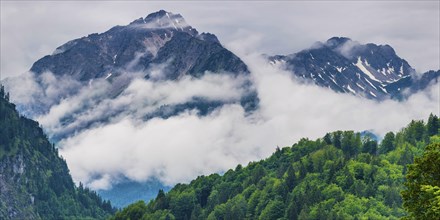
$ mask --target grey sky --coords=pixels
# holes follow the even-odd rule
[[[250,53],[255,52],[273,54],[288,54],[307,48],[317,41],[324,41],[333,36],[346,36],[363,43],[389,44],[394,47],[397,53],[420,72],[440,68],[440,29],[440,8],[439,1],[390,1],[386,2],[376,1],[349,2],[343,1],[288,1],[272,2],[266,1],[220,2],[210,1],[168,2],[141,2],[95,1],[91,2],[81,1],[60,2],[50,1],[37,2],[25,1],[1,1],[1,66],[2,78],[22,73],[28,70],[37,59],[52,53],[54,49],[68,41],[96,32],[101,33],[116,25],[125,25],[135,19],[161,9],[182,14],[188,23],[202,32],[210,32],[216,34],[225,46],[237,53]]]

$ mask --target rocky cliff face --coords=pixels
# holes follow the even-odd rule
[[[35,196],[29,193],[24,193],[19,187],[15,187],[17,183],[19,184],[25,182],[29,182],[23,174],[26,168],[23,160],[23,156],[24,155],[20,154],[15,156],[4,159],[0,164],[0,217],[3,219],[38,219],[39,216],[34,206]]]

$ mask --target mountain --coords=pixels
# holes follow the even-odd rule
[[[127,117],[142,121],[158,118],[169,118],[185,112],[196,112],[201,116],[206,115],[225,104],[239,104],[249,113],[258,107],[258,96],[250,79],[248,67],[241,59],[223,46],[214,34],[200,33],[186,22],[181,15],[161,10],[138,19],[124,26],[116,26],[103,33],[96,33],[70,41],[56,48],[54,52],[36,61],[25,75],[15,78],[5,80],[6,88],[10,91],[20,113],[40,121],[52,142],[59,142],[89,129],[116,122]],[[114,197],[129,188],[147,188],[144,183],[129,182],[120,184],[109,190],[99,191],[105,198],[115,200],[117,205],[123,205],[130,201],[151,198],[135,194],[126,194],[124,198]],[[23,87],[30,90],[23,93],[22,99],[15,97]],[[153,191],[157,191],[156,186]]]
[[[102,219],[114,212],[110,202],[104,201],[94,192],[82,186],[76,187],[73,182],[66,163],[58,154],[58,150],[50,143],[37,122],[19,115],[15,109],[15,105],[9,102],[9,94],[5,94],[3,86],[1,86],[0,97],[0,219],[82,219],[86,218],[95,219]]]
[[[59,47],[51,54],[40,59],[33,64],[28,74],[17,78],[5,80],[6,88],[13,94],[20,94],[16,85],[28,82],[28,87],[34,89],[25,93],[25,98],[13,98],[16,102],[21,113],[33,118],[38,118],[50,113],[51,108],[61,105],[63,101],[71,101],[81,95],[80,108],[72,108],[72,113],[59,117],[59,124],[63,124],[66,129],[59,132],[48,130],[52,139],[56,141],[116,117],[123,112],[133,115],[138,108],[128,108],[121,106],[114,110],[110,109],[102,114],[88,117],[87,121],[77,123],[86,115],[96,111],[97,106],[113,101],[117,102],[127,94],[127,89],[132,82],[141,79],[154,85],[160,84],[166,86],[168,82],[194,81],[203,79],[223,81],[228,79],[237,83],[236,88],[241,93],[226,100],[220,97],[210,97],[209,91],[201,91],[192,97],[185,97],[180,100],[162,103],[163,100],[150,100],[146,97],[139,101],[147,104],[149,109],[136,117],[146,120],[157,117],[167,118],[188,110],[197,110],[201,115],[205,115],[226,103],[236,103],[242,105],[247,112],[256,109],[258,102],[258,96],[249,78],[249,71],[245,63],[238,57],[223,47],[215,35],[208,33],[199,34],[197,30],[186,23],[181,15],[161,10],[138,19],[125,26],[116,26],[101,34],[93,34],[67,42]]]
[[[281,65],[284,69],[289,71],[298,78],[306,82],[312,82],[319,86],[330,88],[336,92],[345,93],[349,93],[371,99],[382,100],[388,98],[394,98],[401,99],[408,95],[403,92],[409,90],[410,94],[425,88],[433,81],[437,81],[440,75],[440,71],[430,71],[424,74],[419,78],[415,77],[415,70],[403,59],[399,57],[391,46],[387,45],[378,45],[370,43],[364,45],[345,37],[332,37],[324,43],[317,43],[311,48],[287,56],[281,55],[267,57],[273,65]]]
[[[34,63],[27,75],[13,79],[5,80],[6,88],[13,94],[18,94],[16,84],[22,85],[24,81],[29,82],[32,92],[27,92],[23,102],[18,97],[16,102],[21,113],[33,118],[38,118],[50,113],[51,108],[81,96],[81,108],[73,110],[71,114],[61,116],[58,124],[63,124],[66,129],[60,132],[48,131],[53,141],[58,141],[82,130],[107,121],[118,116],[123,112],[133,113],[137,108],[127,108],[122,106],[99,115],[88,117],[87,121],[78,123],[81,117],[94,111],[96,106],[121,99],[127,94],[126,90],[132,82],[141,79],[154,85],[158,84],[165,85],[169,82],[193,81],[205,79],[223,81],[228,79],[237,83],[235,89],[240,90],[240,94],[226,100],[221,97],[210,97],[209,91],[201,91],[192,97],[187,97],[183,100],[162,103],[163,100],[151,100],[147,97],[139,101],[149,105],[149,110],[136,117],[147,120],[158,117],[167,118],[189,110],[197,110],[202,116],[225,104],[236,103],[242,105],[247,112],[256,109],[259,101],[258,96],[249,77],[249,71],[245,63],[237,56],[222,46],[215,35],[208,33],[200,33],[188,24],[181,15],[161,10],[144,17],[137,19],[125,26],[116,26],[101,34],[96,33],[70,41],[60,46],[50,55],[45,56]]]
[[[386,89],[391,96],[391,97],[399,99],[403,99],[410,94],[411,94],[424,89],[433,83],[437,83],[439,82],[440,70],[435,71],[431,70],[431,71],[426,72],[419,78],[411,77],[407,77],[398,81],[386,85]]]
[[[147,71],[145,78],[178,79],[184,75],[201,76],[206,71],[217,73],[223,71],[233,74],[248,73],[247,66],[234,54],[222,46],[215,35],[208,33],[200,33],[188,24],[181,15],[161,10],[144,18],[140,18],[125,26],[116,26],[101,34],[94,34],[71,41],[57,48],[52,55],[48,55],[35,62],[30,70],[38,75],[48,70],[56,75],[68,75],[78,80],[85,82],[98,78],[111,78],[128,71]],[[165,68],[163,75],[157,76],[147,70],[155,65],[165,64],[169,64]]]
[[[239,165],[233,170],[229,170],[223,175],[214,174],[207,176],[201,176],[187,184],[178,184],[167,193],[159,191],[155,200],[146,204],[142,201],[132,204],[117,213],[112,219],[238,219],[287,219],[291,220],[302,219],[399,219],[407,214],[402,206],[403,200],[400,193],[403,189],[408,165],[413,163],[414,158],[422,155],[426,145],[440,144],[439,121],[438,117],[431,114],[427,123],[420,121],[413,121],[398,133],[388,132],[380,144],[375,140],[352,131],[336,131],[314,141],[304,138],[291,146],[276,150],[269,158],[256,162],[251,162],[245,167]],[[425,200],[435,201],[433,192],[432,196],[426,194]]]

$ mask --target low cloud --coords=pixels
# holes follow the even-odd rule
[[[359,46],[360,46],[359,42],[350,40],[347,41],[335,49],[337,50],[341,55],[348,59],[352,59],[353,57],[354,50]]]
[[[234,99],[241,93],[234,85],[240,85],[229,81],[217,80],[222,76],[208,74],[203,80],[185,78],[176,82],[151,82],[143,80],[134,80],[121,96],[125,101],[119,100],[125,108],[134,113],[118,115],[118,119],[83,131],[59,143],[61,153],[68,163],[74,179],[82,182],[95,189],[106,189],[124,177],[137,181],[145,181],[154,177],[168,185],[188,181],[199,175],[225,171],[239,164],[246,164],[250,161],[265,158],[273,152],[276,146],[289,146],[303,137],[314,138],[322,137],[326,132],[337,130],[353,130],[357,131],[370,130],[382,136],[389,131],[397,131],[413,119],[424,119],[431,113],[439,112],[438,105],[439,96],[438,83],[425,91],[414,95],[404,102],[388,100],[383,102],[368,100],[347,94],[339,94],[324,88],[297,83],[290,73],[282,71],[273,66],[266,64],[259,56],[250,55],[243,57],[251,71],[251,76],[260,99],[260,109],[248,115],[239,104],[226,104],[205,116],[201,116],[195,111],[187,111],[166,119],[156,118],[147,121],[141,120],[137,116],[146,113],[151,106],[147,100],[165,103],[181,102],[197,94],[207,94],[208,97]]]
[[[185,76],[176,81],[162,80],[164,65],[153,65],[144,72],[126,72],[118,74],[110,79],[106,77],[91,80],[87,83],[78,81],[66,75],[60,77],[48,72],[38,75],[28,72],[18,77],[10,78],[5,82],[6,88],[12,94],[11,98],[19,107],[21,114],[37,119],[54,142],[91,128],[104,125],[108,123],[115,123],[128,117],[138,121],[162,111],[172,110],[173,106],[202,101],[206,102],[239,103],[242,97],[252,92],[253,88],[247,85],[250,80],[248,76],[234,76],[230,74],[222,74],[206,72],[200,79],[189,76]],[[144,75],[149,75],[151,79],[145,80]]]
[[[81,83],[67,76],[63,77],[58,77],[49,72],[45,72],[37,77],[34,73],[29,71],[17,77],[12,77],[8,78],[3,82],[6,88],[6,90],[10,92],[12,100],[19,105],[20,113],[30,117],[36,117],[36,116],[47,112],[49,106],[57,105],[59,102],[67,97],[74,95],[83,87]]]
[[[256,159],[255,155],[260,151],[260,146],[254,144],[251,138],[247,136],[246,128],[250,125],[243,115],[243,111],[240,105],[228,105],[216,111],[205,117],[200,117],[193,111],[186,112],[174,117],[166,119],[155,118],[146,122],[141,122],[128,118],[113,124],[89,130],[62,142],[62,154],[69,162],[69,166],[75,179],[86,183],[93,188],[106,188],[123,176],[135,181],[144,181],[149,178],[156,177],[165,183],[170,185],[183,181],[187,181],[196,176],[226,169],[235,166],[238,162]]]

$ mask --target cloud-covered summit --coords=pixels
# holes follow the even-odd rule
[[[348,93],[359,96],[381,101],[382,100],[391,98],[404,99],[418,90],[423,89],[440,76],[440,73],[428,74],[416,74],[414,69],[409,64],[406,60],[398,56],[393,48],[388,45],[377,45],[373,43],[363,44],[346,37],[332,37],[324,43],[319,42],[314,44],[311,48],[303,50],[297,53],[284,56],[280,55],[269,57],[269,61],[275,65],[281,64],[284,69],[290,71],[293,76],[297,77],[306,82],[310,82],[319,86],[330,88],[336,92]],[[426,80],[423,82],[419,82],[420,75]]]
[[[20,105],[22,113],[32,117],[38,117],[55,110],[51,108],[59,105],[73,97],[84,96],[83,92],[94,87],[94,91],[87,94],[88,100],[82,99],[84,108],[70,116],[60,116],[63,126],[68,128],[87,108],[108,99],[113,99],[121,95],[134,79],[143,78],[153,81],[162,81],[195,78],[201,78],[207,73],[225,75],[240,79],[249,74],[246,64],[236,55],[221,45],[215,35],[208,33],[199,34],[197,30],[188,25],[181,15],[161,10],[136,20],[125,26],[116,26],[103,33],[96,33],[70,41],[57,48],[55,52],[36,61],[28,72],[17,78],[6,79],[6,86],[10,88],[14,98]],[[146,113],[144,117],[167,116],[174,114],[174,107],[169,106],[179,105],[179,111],[189,108],[196,108],[203,111],[211,111],[206,107],[207,103],[219,105],[225,100],[212,100],[208,94],[192,94],[198,97],[198,101],[186,98],[179,100],[183,102],[159,102],[162,106],[158,105],[156,109]],[[238,102],[251,107],[257,102],[244,93],[243,99],[238,98]],[[27,83],[27,88],[20,88],[13,86],[14,82],[19,83]],[[109,117],[113,114],[104,114],[100,117]],[[191,106],[184,106],[188,101],[192,102]],[[90,123],[80,125],[80,127],[88,127]],[[248,85],[245,90],[250,90],[252,85]],[[23,89],[28,89],[28,92],[22,92]],[[95,118],[87,121],[96,121]],[[94,93],[96,97],[89,95]],[[79,127],[75,126],[73,131]]]
[[[169,64],[165,72],[165,79],[175,79],[187,74],[200,77],[206,71],[216,72],[223,71],[234,73],[247,72],[246,65],[236,56],[220,44],[214,35],[205,33],[199,34],[197,30],[188,25],[181,15],[161,10],[151,14],[144,18],[138,19],[125,26],[116,26],[101,34],[92,34],[69,42],[57,48],[55,52],[40,59],[33,64],[30,70],[38,75],[46,72],[50,72],[56,75],[67,75],[77,80],[86,82],[98,78],[118,76],[121,71],[146,71],[153,66],[169,62]],[[145,77],[149,76],[148,72]]]
[[[148,15],[144,18],[140,18],[135,20],[128,25],[132,27],[151,29],[172,29],[186,32],[193,36],[199,35],[198,34],[197,30],[190,26],[180,14],[173,14],[172,12],[168,12],[164,10],[159,10],[159,11],[152,13]]]

